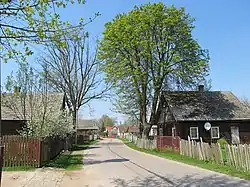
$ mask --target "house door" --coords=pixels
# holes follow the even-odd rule
[[[231,126],[231,132],[232,144],[239,144],[240,142],[239,131],[239,127],[237,126]]]

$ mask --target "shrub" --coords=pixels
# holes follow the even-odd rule
[[[223,137],[224,138],[220,138],[218,141],[219,144],[224,147],[224,146],[228,144],[227,140]]]

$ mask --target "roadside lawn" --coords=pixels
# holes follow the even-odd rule
[[[3,167],[2,170],[5,171],[31,171],[37,169],[35,167],[31,166],[15,166],[11,167]]]
[[[89,146],[97,143],[99,141],[97,140],[93,141],[89,141],[89,142],[84,144],[80,144],[74,145],[72,151],[68,152],[63,152],[45,166],[46,167],[60,168],[63,169],[70,171],[70,170],[74,170],[81,169],[83,166],[83,158],[84,150],[86,150]]]
[[[250,180],[250,173],[248,172],[240,171],[235,169],[235,168],[225,165],[215,164],[217,163],[211,162],[207,162],[184,156],[181,155],[170,150],[168,150],[160,151],[155,149],[151,150],[147,149],[143,149],[138,147],[133,143],[123,138],[120,138],[127,146],[133,149],[150,154],[165,158],[181,162],[187,164],[200,167],[206,169],[229,175],[241,178]]]

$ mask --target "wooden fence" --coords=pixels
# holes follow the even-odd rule
[[[201,160],[208,161],[214,161],[219,164],[222,164],[223,162],[222,152],[221,149],[220,144],[212,144],[210,145],[207,143],[202,142],[202,138],[200,143],[192,140],[193,141],[187,140],[180,140],[180,154]]]
[[[218,164],[228,165],[235,168],[239,170],[248,171],[250,171],[250,145],[245,144],[233,145],[225,144],[227,145],[214,144],[214,143],[210,145],[207,143],[202,142],[202,138],[200,142],[199,142],[187,140],[181,140],[180,143],[180,154],[201,160],[208,161],[213,161],[217,163]]]
[[[179,150],[180,146],[180,137],[178,136],[157,136],[157,147],[159,150],[170,149],[173,151],[177,152],[181,151]]]
[[[225,144],[227,145],[221,145],[218,143],[212,143],[211,145],[202,141],[202,137],[199,142],[188,139],[189,140],[183,140],[178,137],[166,136],[159,136],[155,139],[151,140],[145,139],[141,139],[133,135],[126,135],[122,137],[125,138],[131,142],[135,143],[138,147],[146,149],[160,149],[158,150],[167,149],[171,149],[174,151],[178,152],[182,155],[201,160],[206,161],[210,161],[214,162],[218,164],[227,165],[236,168],[237,170],[250,171],[250,145],[245,144],[233,145]]]
[[[137,147],[145,149],[156,149],[157,147],[156,139],[151,140],[147,139],[142,139],[138,138],[136,143]]]
[[[30,138],[21,136],[3,136],[2,140],[4,147],[3,167],[26,166],[40,167],[48,161],[54,158],[64,149],[65,145],[65,141],[64,139],[56,138],[48,138],[42,141],[38,139],[34,138]],[[69,141],[67,142],[71,145],[68,147],[71,147],[73,141]]]
[[[156,149],[157,147],[156,139],[151,140],[149,139],[143,139],[136,137],[138,136],[132,135],[127,134],[123,136],[121,136],[131,142],[134,142],[132,143],[136,144],[137,147],[145,149]]]
[[[5,167],[24,166],[28,166],[39,167],[40,165],[40,140],[36,139],[33,139],[20,136],[3,136],[4,154],[3,161],[3,166]]]

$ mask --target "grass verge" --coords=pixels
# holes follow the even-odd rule
[[[14,166],[12,167],[3,167],[3,169],[1,170],[6,171],[31,171],[37,168],[33,167],[34,166]]]
[[[47,164],[46,165],[45,167],[50,167],[64,169],[70,171],[70,170],[74,170],[81,169],[83,165],[83,161],[82,163],[83,157],[83,153],[89,146],[97,143],[99,141],[89,141],[88,143],[84,144],[82,144],[74,145],[72,151],[70,152],[63,152],[59,155],[53,160]]]
[[[132,143],[125,139],[121,138],[120,138],[127,146],[133,149],[143,152],[172,160],[178,161],[183,163],[191,165],[200,167],[206,169],[229,175],[241,178],[250,180],[250,173],[248,172],[240,171],[235,169],[235,168],[225,165],[215,164],[217,163],[211,162],[207,162],[199,160],[185,156],[183,156],[177,153],[167,150],[161,151],[153,149],[155,150],[153,150],[143,149],[138,147],[133,143]]]

